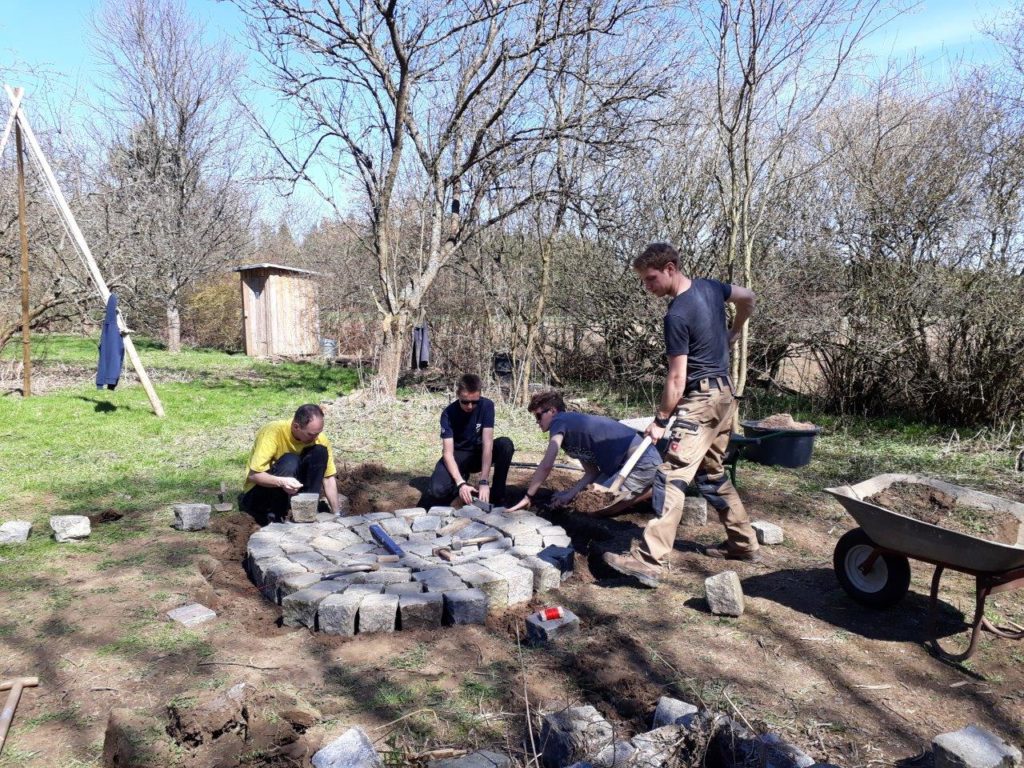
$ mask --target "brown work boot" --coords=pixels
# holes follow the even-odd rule
[[[711,546],[705,547],[704,554],[709,557],[714,559],[735,560],[750,562],[761,562],[763,558],[760,549],[749,551],[736,551],[729,548],[727,541],[715,546]]]
[[[658,588],[661,568],[641,561],[630,555],[622,555],[608,552],[603,555],[604,562],[615,571],[635,579],[644,586],[651,588]]]

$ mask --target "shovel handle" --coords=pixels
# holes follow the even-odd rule
[[[618,492],[626,478],[635,467],[639,459],[652,443],[650,436],[645,436],[643,440],[633,452],[618,473],[609,487],[609,491]],[[668,421],[665,428],[666,430],[670,429],[675,420],[674,414]]]

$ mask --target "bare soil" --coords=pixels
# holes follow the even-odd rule
[[[958,501],[954,496],[926,485],[915,483],[895,483],[866,500],[893,511],[943,528],[1000,543],[1015,545],[1019,537],[1020,520],[1010,512],[977,507]]]
[[[815,424],[807,422],[796,422],[789,413],[772,414],[754,423],[756,427],[767,429],[787,430],[800,431],[807,431],[817,429]]]
[[[246,541],[256,525],[242,513],[217,514],[209,531],[193,535],[168,528],[169,510],[102,523],[140,532],[97,552],[84,549],[57,572],[41,575],[31,596],[9,594],[0,610],[0,678],[38,673],[43,684],[23,697],[0,766],[97,766],[108,719],[115,708],[130,707],[161,724],[150,737],[168,750],[161,766],[305,766],[315,748],[355,724],[364,728],[391,765],[424,766],[426,759],[486,746],[510,753],[523,765],[522,744],[531,737],[525,714],[590,703],[614,724],[621,738],[647,730],[659,696],[666,694],[733,714],[758,730],[778,732],[819,760],[845,766],[926,765],[919,758],[935,735],[976,723],[1019,745],[1024,741],[1024,644],[986,636],[971,664],[949,665],[926,652],[929,567],[914,563],[911,592],[897,608],[880,613],[855,604],[840,590],[830,566],[834,543],[853,523],[823,494],[802,491],[777,472],[773,482],[739,488],[751,516],[783,525],[787,543],[769,549],[762,564],[714,561],[699,554],[700,545],[720,541],[721,525],[680,529],[670,569],[658,591],[646,590],[602,567],[601,552],[625,550],[650,516],[642,508],[615,519],[598,519],[561,510],[541,513],[568,530],[576,548],[576,575],[557,592],[473,626],[344,639],[280,626],[280,609],[261,598],[241,568]],[[343,488],[357,510],[413,504],[425,480],[364,465],[348,468]],[[561,604],[580,616],[583,631],[545,647],[523,648],[524,618],[543,605]],[[973,581],[951,573],[944,581],[938,632],[950,646],[963,642],[963,615],[974,607]],[[711,616],[703,598],[704,578],[726,570],[738,572],[746,597],[746,613],[735,619]],[[190,632],[167,623],[166,610],[196,600],[218,611],[217,619]],[[251,688],[248,715],[222,720],[223,695],[243,681]],[[1024,623],[1020,592],[992,596],[988,605],[1004,619]],[[519,498],[531,473],[513,470],[510,502]],[[579,476],[555,471],[548,490],[569,487]]]

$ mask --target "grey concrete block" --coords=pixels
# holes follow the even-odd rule
[[[629,742],[617,741],[601,749],[594,757],[592,763],[593,768],[623,768],[630,765],[636,750]]]
[[[441,626],[443,618],[444,598],[441,593],[422,593],[418,594],[405,594],[399,595],[399,611],[400,625],[403,630],[423,628],[433,628]]]
[[[705,593],[707,602],[712,613],[717,615],[740,616],[744,611],[744,597],[738,574],[734,571],[726,571],[705,579]]]
[[[313,523],[317,522],[317,513],[319,501],[319,494],[311,493],[298,493],[291,497],[289,519],[293,523]]]
[[[437,531],[442,525],[443,521],[442,517],[434,515],[425,515],[414,518],[411,522],[411,531],[414,533],[429,533]]]
[[[755,531],[759,544],[766,545],[777,545],[784,543],[784,533],[782,528],[775,524],[763,521],[756,521],[751,523],[751,525]]]
[[[591,706],[569,708],[547,715],[543,719],[539,743],[543,745],[542,758],[544,765],[550,767],[563,766],[597,753],[613,743],[613,727]]]
[[[702,526],[707,524],[708,520],[708,505],[706,499],[699,497],[686,496],[684,503],[684,508],[680,523],[686,526]]]
[[[366,574],[365,583],[372,584],[391,584],[402,583],[411,581],[412,573],[409,569],[382,569],[375,571]]]
[[[32,523],[28,521],[13,520],[0,524],[0,544],[7,544],[22,543],[27,541],[31,531]]]
[[[426,515],[427,513],[425,509],[421,507],[414,508],[405,508],[397,510],[394,513],[395,517],[403,518],[411,522],[412,520]]]
[[[444,599],[444,623],[457,625],[474,624],[484,624],[487,615],[488,601],[486,594],[478,589],[446,590],[443,595]]]
[[[580,623],[578,618],[571,610],[563,609],[564,617],[551,620],[542,620],[537,612],[530,614],[526,620],[527,638],[530,643],[539,644],[547,642],[557,637],[575,633],[580,629]]]
[[[395,631],[399,600],[399,596],[386,594],[369,594],[364,597],[359,612],[359,633],[390,633]]]
[[[933,740],[934,768],[1018,768],[1022,763],[1022,754],[1020,749],[1009,744],[1000,737],[977,725],[970,725],[962,729],[938,735]]]
[[[211,620],[216,617],[216,613],[212,610],[198,603],[192,603],[172,610],[167,613],[169,618],[187,627],[194,627]]]
[[[544,548],[537,556],[542,560],[548,562],[558,569],[562,575],[563,581],[567,574],[571,573],[573,569],[574,551],[573,547],[566,547],[550,545]]]
[[[357,591],[352,586],[343,592],[329,595],[322,600],[318,607],[318,626],[321,632],[351,637],[356,634],[356,624],[359,608],[366,593]]]
[[[56,541],[63,543],[87,538],[91,533],[91,524],[88,517],[80,515],[57,515],[50,517],[49,523]]]
[[[314,630],[316,624],[316,616],[318,607],[321,601],[329,595],[341,592],[347,588],[348,584],[332,581],[322,581],[284,596],[281,601],[282,611],[282,621],[285,626],[304,626]]]
[[[684,735],[684,727],[677,725],[668,725],[633,737],[630,742],[636,751],[632,757],[632,765],[638,768],[660,768],[666,765],[678,764],[678,749]]]
[[[301,573],[289,573],[281,577],[277,582],[277,590],[279,603],[288,595],[309,587],[321,581],[321,574],[315,574],[304,571]]]
[[[337,565],[317,552],[312,550],[307,552],[292,553],[288,556],[292,561],[302,566],[311,572],[324,573],[337,569]]]
[[[698,708],[693,705],[672,697],[662,696],[659,700],[654,714],[652,728],[656,729],[666,725],[676,724],[687,725],[692,720],[692,716],[698,712]]]
[[[558,568],[536,556],[527,556],[520,559],[521,565],[531,571],[533,575],[533,590],[535,594],[542,594],[559,587],[561,583],[561,574]]]
[[[369,594],[382,594],[385,585],[381,584],[372,584],[360,583],[358,584],[354,584],[345,589],[345,593],[356,593],[364,595]]]
[[[424,588],[420,582],[412,581],[385,585],[384,594],[406,595],[423,594]]]
[[[488,611],[497,611],[508,607],[509,587],[507,580],[497,573],[477,563],[468,563],[454,566],[452,570],[461,579],[472,587],[481,590],[487,597]]]
[[[511,555],[503,554],[490,557],[481,564],[500,575],[508,584],[506,600],[509,606],[517,605],[529,601],[533,596],[534,574],[531,570],[523,566],[519,560]]]
[[[193,531],[202,530],[208,527],[212,508],[209,504],[193,503],[183,503],[173,505],[174,520],[173,527],[183,531]]]
[[[541,534],[533,532],[514,535],[514,547],[530,547],[543,548],[544,540]]]
[[[312,756],[312,768],[384,768],[384,764],[366,734],[359,727],[352,727],[338,738],[329,743]]]
[[[392,518],[388,519],[383,519],[379,521],[380,527],[393,538],[400,537],[408,537],[412,532],[409,522],[402,518]]]

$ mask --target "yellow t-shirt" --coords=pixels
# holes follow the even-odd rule
[[[303,443],[296,440],[291,431],[291,419],[269,422],[258,431],[246,468],[253,472],[267,472],[276,460],[287,453],[301,454],[304,449],[314,444],[326,447],[328,454],[324,477],[330,477],[337,474],[330,442],[322,432],[313,443]],[[246,478],[243,488],[244,493],[256,485]]]

